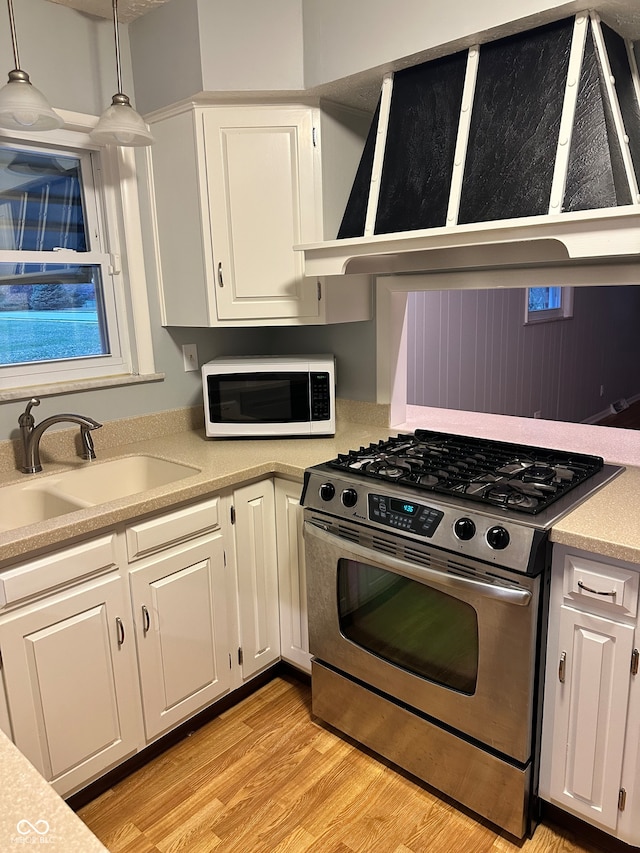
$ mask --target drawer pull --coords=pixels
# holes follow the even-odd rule
[[[566,668],[566,653],[564,650],[561,654],[558,669],[558,677],[560,682],[563,683],[565,682]]]
[[[145,605],[142,605],[143,623],[143,634],[147,634],[150,628],[150,615],[148,609]]]
[[[579,589],[586,591],[593,594],[605,596],[615,597],[617,593],[617,590],[607,591],[602,591],[596,590],[587,586],[580,580],[578,580],[578,584]]]
[[[118,649],[123,645],[125,638],[125,632],[123,623],[120,617],[116,617],[116,623],[118,635],[117,637]]]

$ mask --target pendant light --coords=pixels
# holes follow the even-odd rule
[[[0,127],[12,130],[47,131],[62,127],[63,119],[51,108],[43,94],[31,84],[28,74],[20,68],[18,49],[13,10],[12,0],[7,1],[15,68],[9,72],[7,84],[0,90]]]
[[[93,141],[102,144],[109,144],[123,146],[147,146],[153,143],[153,138],[143,119],[133,108],[127,95],[122,93],[122,83],[117,9],[117,0],[112,0],[118,92],[113,96],[111,105],[103,113],[94,129],[90,132],[90,136]]]

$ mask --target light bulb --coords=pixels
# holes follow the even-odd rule
[[[26,127],[32,126],[38,120],[38,115],[35,111],[29,110],[13,110],[13,117],[17,123]]]

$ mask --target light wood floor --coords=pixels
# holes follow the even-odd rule
[[[578,843],[567,831],[540,824],[532,838],[519,845],[497,834],[495,829],[440,800],[428,790],[346,742],[311,719],[309,687],[292,678],[278,677],[247,699],[221,715],[81,809],[79,815],[112,853],[172,853],[177,850],[192,853],[357,853],[518,853],[608,853],[605,849]]]

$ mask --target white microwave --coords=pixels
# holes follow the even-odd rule
[[[331,355],[307,355],[303,356],[250,356],[217,358],[202,365],[205,429],[206,437],[317,436],[335,434],[335,358]]]

